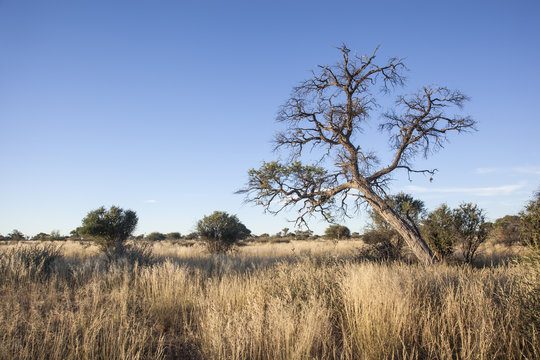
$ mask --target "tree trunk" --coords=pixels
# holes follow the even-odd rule
[[[363,192],[368,202],[373,208],[377,212],[381,215],[384,219],[398,234],[402,236],[405,241],[420,262],[425,265],[431,265],[438,261],[438,260],[429,247],[416,230],[408,223],[394,212],[392,208],[378,195],[370,188],[362,186],[359,190]]]

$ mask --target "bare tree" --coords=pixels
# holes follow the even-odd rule
[[[367,119],[379,107],[376,94],[389,94],[389,90],[404,83],[403,71],[405,67],[402,59],[392,58],[384,65],[377,65],[375,61],[377,49],[371,55],[361,56],[352,55],[344,44],[339,49],[343,58],[335,65],[319,66],[312,76],[293,89],[291,97],[280,109],[277,120],[286,125],[286,130],[277,134],[275,139],[276,149],[287,148],[292,158],[285,164],[276,161],[263,164],[260,168],[250,170],[248,185],[238,192],[246,194],[246,199],[262,206],[268,211],[275,214],[287,207],[298,205],[299,210],[297,223],[305,223],[305,217],[316,212],[331,222],[331,215],[340,212],[349,217],[348,198],[354,198],[354,211],[359,210],[359,205],[366,202],[389,224],[400,234],[420,261],[426,264],[433,263],[436,259],[416,228],[403,219],[388,205],[387,184],[393,171],[402,170],[408,174],[419,173],[433,176],[437,169],[415,169],[410,162],[419,154],[426,156],[433,151],[443,147],[449,132],[460,132],[472,128],[476,122],[465,116],[447,114],[449,106],[461,108],[467,97],[458,91],[453,91],[443,87],[432,86],[424,87],[414,95],[397,97],[394,110],[382,114],[379,130],[389,138],[393,157],[383,166],[376,154],[363,147],[359,137],[363,132]],[[313,149],[321,149],[321,159],[314,164],[304,165],[299,160],[304,155],[313,154]]]

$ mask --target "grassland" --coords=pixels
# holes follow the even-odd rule
[[[250,244],[229,255],[207,255],[202,247],[159,243],[153,246],[153,258],[134,256],[109,260],[92,245],[71,242],[46,245],[0,245],[0,359],[9,359],[372,359],[540,359],[538,337],[538,268],[531,265],[500,261],[508,256],[508,250],[501,248],[485,248],[483,262],[492,266],[439,265],[427,268],[407,263],[369,263],[360,258],[362,243],[354,241],[342,241],[337,244],[323,241],[294,242],[278,244]]]

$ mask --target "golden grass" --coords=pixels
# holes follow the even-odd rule
[[[1,274],[0,283],[0,359],[161,359],[170,358],[205,359],[532,359],[540,357],[537,328],[519,299],[530,295],[530,287],[522,286],[521,278],[539,270],[529,266],[509,265],[479,269],[463,266],[440,265],[426,268],[402,263],[382,264],[362,262],[351,255],[362,245],[355,241],[334,243],[317,241],[243,246],[233,255],[210,256],[198,247],[182,247],[166,243],[155,244],[156,262],[146,267],[122,259],[110,262],[93,250],[77,243],[66,243],[61,248],[61,254],[47,268],[38,263],[25,265],[16,254],[21,252],[21,246],[0,249]]]

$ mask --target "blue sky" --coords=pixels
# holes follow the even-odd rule
[[[378,58],[383,61],[390,56],[406,57],[408,85],[395,94],[413,92],[420,86],[434,83],[458,89],[472,98],[463,111],[478,121],[478,132],[452,137],[446,148],[417,164],[440,169],[432,183],[420,175],[409,182],[404,174],[397,175],[390,192],[406,191],[423,200],[430,210],[445,202],[454,207],[463,201],[479,203],[491,219],[517,213],[540,185],[540,117],[535,109],[540,100],[540,71],[536,68],[540,58],[540,3],[536,1],[378,1],[247,1],[50,1],[0,0],[0,235],[18,229],[28,235],[57,229],[65,235],[78,226],[87,212],[102,205],[115,205],[136,210],[140,220],[136,233],[193,231],[197,220],[217,209],[235,214],[255,233],[273,233],[293,225],[286,220],[295,217],[295,211],[272,217],[233,193],[247,182],[247,170],[285,155],[272,153],[271,139],[278,127],[274,117],[294,85],[308,77],[315,66],[337,62],[339,55],[335,48],[343,43],[362,56],[381,44]],[[367,217],[361,214],[345,223],[354,231],[362,231]],[[308,223],[315,232],[322,233],[328,224],[315,217]],[[386,141],[383,136],[372,146],[385,150]]]

